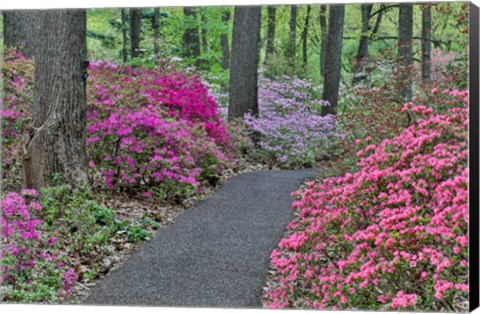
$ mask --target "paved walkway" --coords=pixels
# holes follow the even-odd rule
[[[271,253],[282,237],[286,226],[292,216],[290,193],[298,188],[303,180],[316,177],[312,170],[271,170],[243,174],[229,180],[210,197],[178,216],[175,223],[160,230],[156,237],[143,245],[118,269],[99,283],[85,303],[99,305],[129,305],[191,307],[252,308],[261,306],[262,287],[265,281]]]

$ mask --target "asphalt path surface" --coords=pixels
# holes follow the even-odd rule
[[[293,214],[291,207],[292,201],[291,192],[297,189],[304,180],[314,178],[316,173],[312,170],[270,170],[242,174],[229,180],[211,196],[178,216],[175,223],[161,229],[154,238],[141,246],[122,266],[100,281],[92,290],[90,295],[83,304],[182,307],[253,308],[261,308],[262,287],[265,283],[271,253],[281,239]]]

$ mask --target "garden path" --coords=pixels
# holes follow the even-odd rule
[[[316,173],[312,170],[270,170],[242,174],[230,179],[211,196],[178,216],[175,224],[165,227],[151,240],[143,245],[118,269],[97,284],[92,290],[90,296],[84,303],[96,305],[124,305],[246,308],[261,307],[262,287],[265,283],[271,253],[284,234],[286,225],[292,216],[291,204],[293,200],[290,195],[304,180],[314,178]]]

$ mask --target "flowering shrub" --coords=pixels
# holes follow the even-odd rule
[[[42,206],[34,200],[38,194],[32,190],[23,190],[22,194],[8,193],[1,201],[1,211],[2,215],[0,218],[2,242],[0,242],[0,264],[2,268],[2,285],[3,299],[7,301],[21,301],[26,302],[53,301],[70,292],[70,288],[77,278],[73,269],[67,269],[60,256],[56,247],[56,237],[48,238],[39,231],[43,221],[37,217],[42,210]]]
[[[281,165],[289,167],[294,166],[310,166],[323,154],[331,139],[337,137],[334,116],[320,116],[321,107],[329,105],[328,102],[317,100],[313,97],[311,84],[305,81],[285,77],[285,81],[278,82],[265,78],[260,81],[259,92],[259,116],[255,117],[247,113],[243,121],[259,136],[258,146],[268,157]]]
[[[376,145],[358,140],[363,149],[359,150],[358,172],[340,177],[326,179],[320,183],[310,182],[304,192],[294,192],[295,219],[288,225],[289,235],[279,243],[279,248],[271,254],[272,262],[278,273],[278,280],[266,293],[266,305],[272,308],[296,307],[326,309],[387,309],[456,310],[453,300],[468,300],[468,179],[469,171],[467,165],[468,91],[435,91],[430,101],[441,101],[450,108],[445,112],[435,112],[430,108],[407,103],[402,110],[416,116],[415,122],[401,134]]]

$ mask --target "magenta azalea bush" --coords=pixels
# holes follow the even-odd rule
[[[21,194],[13,192],[7,194],[0,201],[1,210],[0,223],[1,227],[0,258],[2,288],[0,296],[6,301],[21,301],[25,302],[54,301],[70,293],[70,288],[76,280],[76,275],[73,269],[67,269],[56,247],[56,238],[47,236],[41,232],[41,226],[43,222],[39,217],[43,207],[34,199],[38,196],[35,190],[23,190]]]
[[[266,293],[265,304],[271,308],[361,309],[456,310],[453,305],[468,299],[468,180],[469,170],[467,165],[468,91],[434,91],[430,101],[437,101],[436,108],[449,107],[436,113],[431,108],[408,103],[403,108],[417,119],[400,135],[383,141],[379,144],[361,143],[364,149],[359,150],[358,172],[341,177],[325,179],[322,183],[309,182],[307,190],[293,193],[295,218],[288,226],[288,235],[270,257],[279,277]]]

